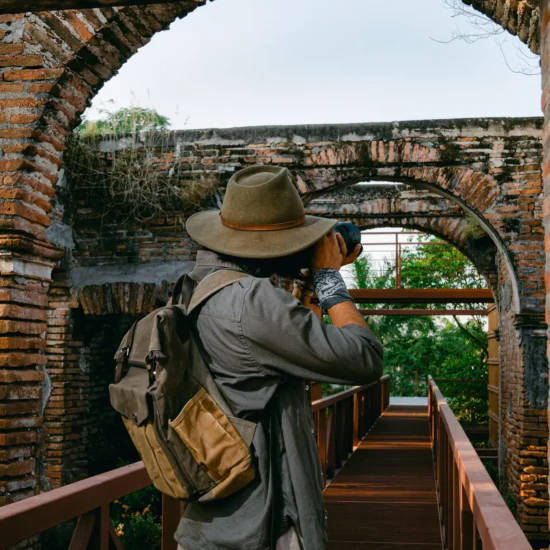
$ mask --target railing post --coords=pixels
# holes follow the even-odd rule
[[[358,446],[360,437],[359,435],[360,427],[360,407],[361,401],[359,392],[353,395],[353,447],[355,448]]]
[[[462,485],[460,493],[461,528],[460,529],[460,550],[475,550],[476,535],[473,514],[464,488]]]
[[[93,511],[81,515],[78,519],[76,528],[74,532],[69,546],[69,550],[76,550],[79,548],[87,548],[93,533],[94,527],[97,520],[95,512]]]
[[[336,468],[336,424],[337,426],[336,417],[336,406],[334,405],[328,408],[327,431],[327,441],[328,445],[326,473],[328,479],[332,479],[334,477]]]
[[[454,459],[453,450],[449,440],[447,446],[447,459],[445,483],[447,487],[447,500],[446,523],[447,540],[448,544],[448,550],[455,550],[454,545],[452,522],[453,522],[453,504],[455,488],[453,484],[453,463]]]
[[[109,512],[109,502],[98,508],[80,516],[68,550],[79,550],[82,548],[87,548],[91,550],[108,550],[111,537],[115,546],[122,547],[112,527]]]
[[[367,397],[368,393],[368,390],[363,390],[360,394],[360,401],[361,405],[360,409],[361,411],[360,434],[360,440],[363,439],[367,431],[367,425],[368,411],[367,409],[368,405],[368,401]]]
[[[447,520],[448,494],[449,488],[446,482],[447,476],[446,470],[448,465],[447,458],[448,451],[447,442],[447,435],[445,431],[441,431],[441,445],[439,477],[439,481],[441,504],[441,513],[440,517],[443,522],[443,546],[448,547],[448,525]]]
[[[353,420],[354,416],[353,412],[354,408],[354,403],[353,398],[349,398],[345,400],[345,418],[346,416],[345,425],[345,458],[347,459],[353,451]]]
[[[452,514],[452,529],[453,547],[455,550],[459,550],[460,546],[461,532],[460,534],[461,526],[461,511],[460,507],[461,489],[461,485],[458,468],[457,464],[453,457],[452,477],[453,489]]]
[[[318,449],[320,457],[323,481],[326,485],[327,475],[327,431],[326,410],[323,409],[315,413],[317,422],[316,421],[317,435]]]
[[[178,526],[181,517],[183,513],[183,502],[177,499],[171,497],[163,493],[162,496],[162,550],[177,550],[177,544],[174,538],[174,534]]]
[[[336,428],[335,451],[336,454],[335,459],[335,465],[337,469],[341,468],[343,462],[347,457],[345,432],[346,412],[346,402],[340,402],[336,404]]]

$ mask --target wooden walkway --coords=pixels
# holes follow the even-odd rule
[[[325,491],[325,504],[328,514],[328,550],[399,550],[442,550],[430,441],[427,406],[392,405],[385,412],[362,443]]]

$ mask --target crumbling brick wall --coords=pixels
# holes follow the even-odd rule
[[[542,90],[541,106],[545,117],[543,140],[544,161],[542,167],[542,174],[544,190],[544,221],[545,235],[544,248],[546,255],[545,276],[547,296],[550,292],[550,259],[548,252],[550,249],[550,100],[550,27],[549,23],[550,19],[550,7],[546,1],[540,1],[540,42],[541,56]],[[547,297],[545,313],[546,325],[550,324],[550,302]],[[550,345],[547,346],[547,355],[550,356]]]
[[[518,499],[519,519],[535,545],[547,538],[547,525],[541,523],[548,502],[546,489],[547,469],[545,457],[547,429],[543,419],[546,406],[547,383],[545,358],[540,355],[541,344],[545,345],[542,237],[541,168],[541,119],[537,119],[479,120],[309,127],[255,128],[177,133],[158,161],[159,169],[168,170],[175,161],[186,175],[215,174],[220,185],[209,206],[219,204],[230,175],[239,168],[260,163],[288,166],[306,202],[309,213],[354,220],[362,228],[390,226],[418,228],[444,237],[469,256],[486,277],[498,301],[501,330],[501,465],[510,493]],[[91,314],[104,314],[110,306],[130,314],[154,305],[153,294],[164,295],[181,267],[193,258],[193,245],[183,230],[187,212],[170,212],[143,223],[113,224],[69,187],[69,193],[76,201],[71,224],[74,230],[73,295],[79,295],[82,307]],[[389,180],[408,184],[398,189],[392,186],[367,188],[353,183],[371,180]],[[483,238],[476,240],[467,234],[466,225],[473,219],[486,230]],[[155,284],[150,275],[162,267],[164,271]]]

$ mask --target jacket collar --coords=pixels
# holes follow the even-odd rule
[[[235,271],[244,271],[234,263],[226,261],[221,258],[214,252],[207,250],[201,250],[197,252],[196,263],[194,269],[190,272],[188,276],[197,283],[203,280],[207,276],[216,271],[223,269],[227,269]]]

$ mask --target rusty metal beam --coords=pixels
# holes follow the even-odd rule
[[[116,6],[120,7],[132,5],[160,4],[167,3],[176,3],[178,0],[0,0],[0,14],[10,14],[30,12],[37,12],[74,9],[85,9]]]
[[[358,303],[409,303],[413,304],[428,303],[494,303],[493,295],[489,289],[408,289],[400,288],[398,289],[353,289],[349,291],[351,295]]]
[[[402,309],[380,308],[375,309],[359,309],[359,312],[364,315],[405,316],[442,316],[446,315],[461,316],[466,316],[479,315],[484,316],[488,315],[488,309],[452,309],[448,310],[444,309]]]

